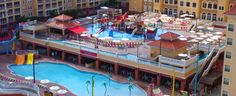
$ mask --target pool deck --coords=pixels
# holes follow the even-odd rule
[[[1,65],[0,69],[0,73],[4,73],[3,74],[18,80],[24,81],[28,81],[23,78],[24,77],[17,76],[11,73],[11,72],[8,68],[8,67],[10,64],[14,64],[15,62],[15,56],[13,55],[0,55],[0,61],[1,59],[0,65]],[[49,58],[41,58],[36,61],[36,63],[39,62],[53,62],[64,63],[69,65],[77,69],[84,71],[99,73],[105,75],[109,74],[108,73],[103,71],[96,71],[93,69],[88,68],[66,62],[60,61],[62,60],[57,60]],[[46,85],[48,89],[43,89],[44,91],[48,90],[50,86],[60,86],[60,89],[64,89],[68,90],[68,93],[67,93],[62,96],[77,96],[71,92],[66,88],[57,84],[53,83],[49,83],[47,84],[41,84],[42,85]],[[113,79],[120,82],[128,82],[127,79],[127,78],[117,75],[113,75],[112,79]],[[138,85],[146,91],[148,90],[148,83],[144,83],[139,81],[134,81],[132,82]],[[171,93],[171,89],[168,89],[162,86],[160,88],[163,92],[164,93],[170,95]],[[35,82],[38,84],[40,84],[41,83],[38,81]],[[177,96],[179,93],[179,92],[175,92]],[[32,79],[31,81],[33,82]],[[41,92],[43,92],[42,90]]]

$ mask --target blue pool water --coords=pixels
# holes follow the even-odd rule
[[[133,35],[123,32],[115,31],[114,29],[113,34],[114,37],[112,38],[115,40],[121,40],[123,38],[127,38],[131,40],[143,40],[144,38],[144,36],[142,35]],[[99,30],[101,27],[99,24],[91,24],[85,27],[87,28],[87,29],[90,34],[96,34]],[[100,33],[98,37],[104,37],[102,38],[106,37],[109,37],[109,32],[112,30],[108,28],[104,28],[106,29]],[[159,39],[159,35],[168,32],[165,30],[158,29],[160,30],[157,30],[155,39],[157,40]]]
[[[107,92],[106,96],[129,96],[129,90],[128,88],[129,84],[127,83],[121,83],[111,80],[110,85],[109,87],[109,79],[107,76],[95,73],[81,71],[74,68],[68,65],[64,64],[59,64],[47,62],[41,62],[38,64],[36,64],[36,79],[39,80],[47,79],[51,81],[52,82],[59,84],[67,88],[74,93],[79,96],[91,96],[91,85],[89,85],[89,91],[88,93],[86,85],[87,87],[86,81],[91,80],[92,76],[95,76],[94,81],[95,79],[95,86],[94,88],[95,92],[95,96],[104,96],[105,88],[103,84],[104,83],[108,84],[107,85]],[[13,71],[14,74],[25,77],[30,76],[32,76],[32,65],[12,65],[8,67]],[[133,89],[131,91],[131,95],[134,96],[146,96],[146,93],[141,89],[135,85],[133,85]]]

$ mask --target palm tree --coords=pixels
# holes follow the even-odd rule
[[[112,76],[112,74],[110,72],[108,76],[109,76],[109,85],[110,87],[110,83]]]
[[[133,81],[132,75],[131,77],[130,75],[127,79],[129,83]]]
[[[103,85],[105,89],[104,96],[106,96],[107,89],[107,85],[104,81]]]
[[[89,94],[88,84],[89,86],[91,84],[90,80],[87,80],[86,82],[86,86],[88,94]]]
[[[131,91],[133,88],[132,84],[129,84],[128,88],[129,90],[129,96],[131,96]]]

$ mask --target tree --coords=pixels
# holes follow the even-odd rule
[[[110,83],[112,76],[112,74],[110,72],[108,76],[109,76],[109,85],[110,87]]]
[[[49,13],[49,17],[52,18],[58,15],[57,10],[51,10]]]
[[[111,8],[116,8],[117,6],[117,0],[107,0],[107,3],[106,1],[104,5]]]
[[[88,84],[89,86],[91,83],[89,79],[87,82],[86,80],[86,86],[88,94],[89,94]]]
[[[131,84],[130,83],[128,87],[129,91],[129,96],[131,96],[131,92],[133,88],[133,85]]]
[[[104,81],[103,85],[105,89],[104,96],[106,96],[107,89],[107,85]]]

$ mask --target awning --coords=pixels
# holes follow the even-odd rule
[[[80,34],[86,31],[87,31],[87,29],[83,27],[79,26],[75,26],[77,27],[69,28],[67,29],[77,34]]]

